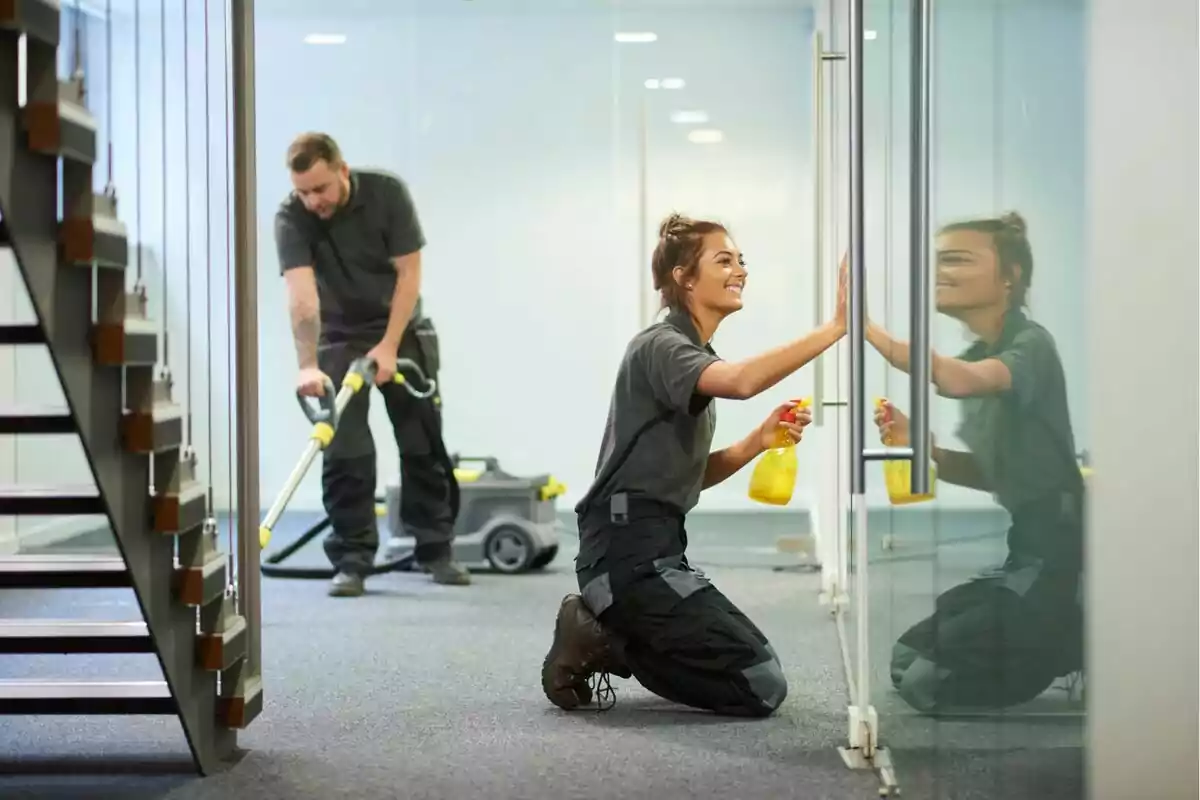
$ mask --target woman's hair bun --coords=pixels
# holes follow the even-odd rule
[[[689,220],[682,215],[678,213],[673,212],[664,219],[659,228],[659,239],[665,239],[672,235],[677,235],[685,231],[689,226]]]
[[[1027,235],[1027,226],[1023,217],[1016,211],[1006,213],[1000,217],[1000,222],[1006,227],[1022,236]]]

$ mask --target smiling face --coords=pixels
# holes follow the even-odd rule
[[[936,241],[936,307],[939,312],[952,316],[983,308],[1008,308],[1012,286],[1020,282],[1019,266],[1013,266],[1007,271],[1001,268],[992,234],[971,230],[955,230],[941,234]]]
[[[743,308],[743,295],[747,274],[742,255],[726,231],[713,231],[703,237],[697,265],[693,273],[689,276],[681,266],[676,268],[676,279],[685,285],[693,313],[714,312],[724,317]]]

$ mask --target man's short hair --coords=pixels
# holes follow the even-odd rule
[[[310,132],[298,136],[289,147],[287,153],[287,164],[290,170],[296,173],[305,173],[314,166],[316,162],[323,160],[327,162],[331,168],[339,168],[343,163],[341,151],[335,140],[329,135],[322,133]]]

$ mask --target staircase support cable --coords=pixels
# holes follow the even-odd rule
[[[170,273],[168,255],[168,191],[169,187],[168,176],[167,68],[167,0],[160,0],[160,64],[161,80],[160,95],[162,116],[161,121],[162,146],[161,159],[162,183],[161,246],[161,268],[163,287],[161,302],[160,354],[162,362],[162,376],[165,381],[170,382],[170,354],[168,338],[169,324],[169,297]]]
[[[186,384],[185,398],[186,404],[186,418],[184,452],[189,460],[195,463],[195,453],[193,445],[194,395],[192,337],[192,224],[191,161],[191,122],[190,105],[191,93],[189,64],[191,60],[189,50],[190,46],[188,2],[184,2],[182,6],[183,38],[182,56],[183,68],[184,205],[185,215],[184,236],[185,300],[184,316],[185,336],[185,348],[184,352]]]
[[[231,563],[228,573],[232,589],[235,612],[240,613],[240,600],[237,588],[237,576],[239,572],[235,562],[238,555],[235,539],[236,520],[234,512],[237,466],[234,433],[235,407],[235,352],[234,348],[232,227],[233,209],[231,194],[232,169],[231,164],[232,142],[232,97],[231,84],[233,71],[230,56],[230,40],[232,25],[232,3],[228,0],[224,0],[223,41],[223,58],[222,62],[225,151],[225,232],[226,254],[225,258],[227,355],[225,360],[227,368],[227,415],[228,493],[229,517],[227,533],[228,539],[228,552]]]

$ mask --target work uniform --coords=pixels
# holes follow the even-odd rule
[[[393,259],[419,251],[426,243],[411,196],[402,180],[385,172],[356,169],[350,171],[350,195],[345,205],[327,222],[308,212],[295,194],[285,200],[275,218],[275,232],[281,271],[310,265],[314,269],[320,305],[321,332],[318,348],[318,366],[339,387],[350,364],[380,342],[387,328],[397,277]],[[400,515],[407,533],[416,539],[417,561],[428,563],[448,557],[455,522],[453,473],[441,435],[440,398],[416,399],[399,383],[379,386],[400,452]],[[375,445],[368,423],[370,391],[357,394],[345,409],[323,462],[323,501],[333,529],[324,544],[326,555],[339,572],[364,577],[372,567],[379,540],[375,503],[377,485]],[[430,379],[436,379],[440,362],[436,332],[419,299],[398,349],[398,357],[415,361]]]
[[[719,359],[710,346],[702,342],[688,314],[677,311],[638,334],[629,345],[616,378],[594,484],[577,506],[581,548],[575,564],[582,599],[607,631],[622,640],[624,663],[635,678],[650,691],[671,701],[730,715],[763,716],[773,712],[786,698],[787,685],[777,656],[763,633],[698,570],[687,563],[685,515],[697,503],[717,421],[712,400],[695,392],[700,372]]]
[[[1051,334],[1017,309],[1007,315],[1001,337],[993,344],[977,342],[959,357],[972,363],[996,357],[1011,371],[1012,385],[1008,392],[963,399],[963,418],[958,432],[999,504],[1011,514],[1006,562],[939,596],[933,615],[905,632],[894,647],[891,668],[893,682],[907,702],[922,712],[937,713],[1004,708],[1034,699],[1059,677],[1082,668],[1083,615],[1081,591],[1084,491],[1068,409],[1065,375]]]

